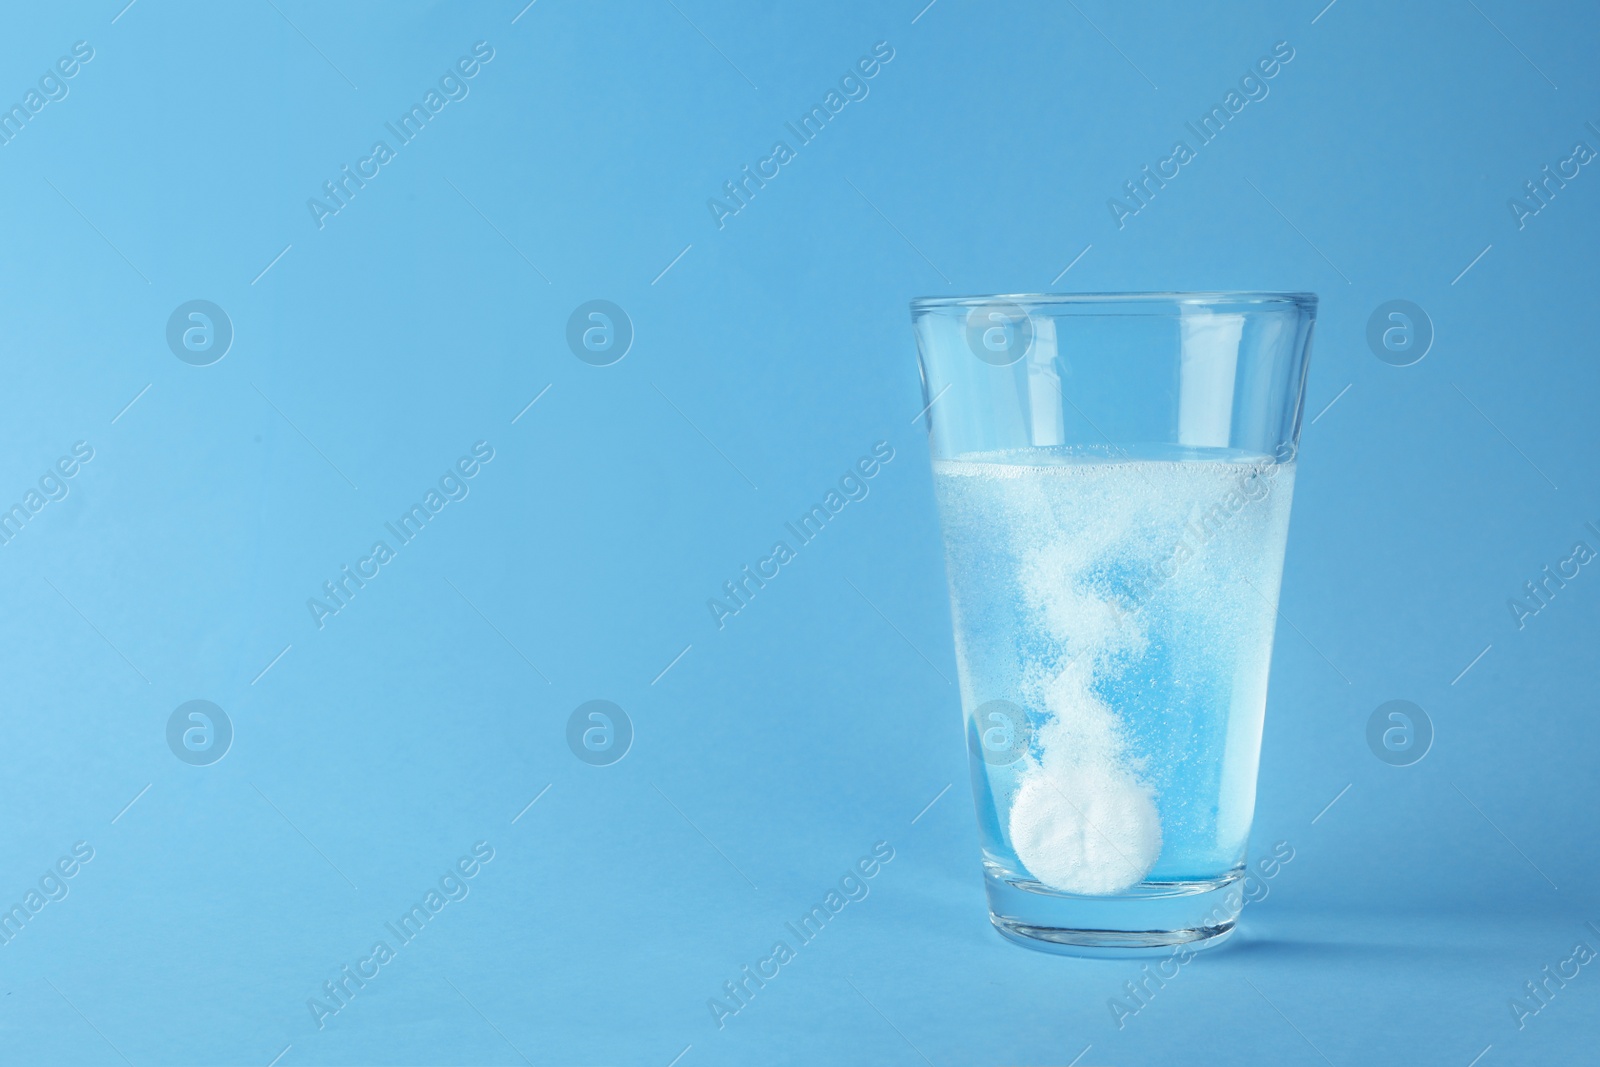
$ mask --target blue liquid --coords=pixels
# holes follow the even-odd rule
[[[1136,884],[1205,881],[1224,877],[1243,861],[1252,815],[1269,665],[1294,473],[1293,465],[1232,449],[1173,449],[1133,457],[1038,449],[934,461],[934,473],[945,538],[959,671],[986,861],[994,874],[1066,893],[1122,893]],[[1014,729],[982,707],[998,699],[1017,705],[1027,717],[1019,754]]]

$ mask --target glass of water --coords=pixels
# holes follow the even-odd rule
[[[921,299],[912,303],[947,568],[961,696],[992,923],[1004,937],[1031,947],[1080,955],[1142,954],[1218,944],[1233,930],[1240,908],[1316,298],[1313,294],[1235,292],[1009,296]]]

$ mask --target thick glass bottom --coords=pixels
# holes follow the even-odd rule
[[[1220,878],[1200,881],[1145,882],[1115,896],[1087,896],[1058,892],[1031,880],[1003,874],[991,868],[985,874],[992,924],[1006,940],[1043,952],[1097,958],[1164,956],[1180,945],[1195,951],[1219,946],[1231,934],[1244,901],[1241,882],[1244,871],[1242,864]]]

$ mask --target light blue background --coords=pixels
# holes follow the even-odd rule
[[[0,154],[5,388],[0,493],[7,507],[79,439],[96,455],[0,554],[7,737],[0,756],[0,904],[16,901],[78,840],[96,855],[0,953],[0,1042],[7,1063],[107,1063],[1027,1064],[1196,1062],[1521,1064],[1581,1061],[1600,1026],[1600,976],[1586,967],[1519,1031],[1507,1002],[1597,932],[1595,649],[1600,582],[1587,568],[1520,631],[1505,602],[1600,522],[1593,359],[1597,177],[1589,166],[1519,231],[1506,202],[1600,123],[1596,13],[1580,4],[1458,0],[1268,4],[717,3],[713,0],[353,5],[100,0],[12,8],[0,39],[0,101],[15,102],[79,39],[95,56]],[[1228,949],[1190,964],[1119,1030],[1107,1005],[1138,966],[1047,958],[1002,943],[985,914],[907,300],[921,294],[1237,288],[1321,293],[1283,600],[1252,851],[1288,840],[1295,851]],[[470,488],[320,631],[305,603],[479,439],[496,451]],[[881,439],[896,459],[721,632],[705,603]],[[496,858],[321,1031],[305,1004],[479,840]],[[495,59],[320,231],[304,204],[481,39]],[[879,840],[896,852],[870,886],[720,1031],[706,1005]],[[1295,59],[1121,231],[1105,204],[1281,40]],[[705,205],[882,40],[895,58],[721,231]],[[221,304],[237,330],[230,353],[208,368],[180,363],[163,339],[168,315],[190,298]],[[1391,768],[1366,748],[1367,716],[1395,697],[1426,708],[1438,737],[1420,764]],[[1394,297],[1425,307],[1438,334],[1425,360],[1397,369],[1367,349],[1367,316]],[[637,332],[626,359],[597,369],[566,348],[568,314],[596,297],[624,306]],[[621,704],[638,733],[622,762],[593,768],[566,747],[567,716],[594,697]],[[191,698],[219,703],[237,732],[223,761],[191,768],[166,747],[167,716]]]

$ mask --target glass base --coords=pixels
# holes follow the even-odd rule
[[[1145,882],[1115,896],[1089,896],[1058,892],[1030,879],[1009,876],[990,868],[985,873],[992,924],[1006,940],[1042,952],[1096,958],[1166,956],[1182,945],[1190,952],[1217,947],[1231,935],[1244,900],[1241,884],[1243,865],[1219,878],[1205,881]]]

